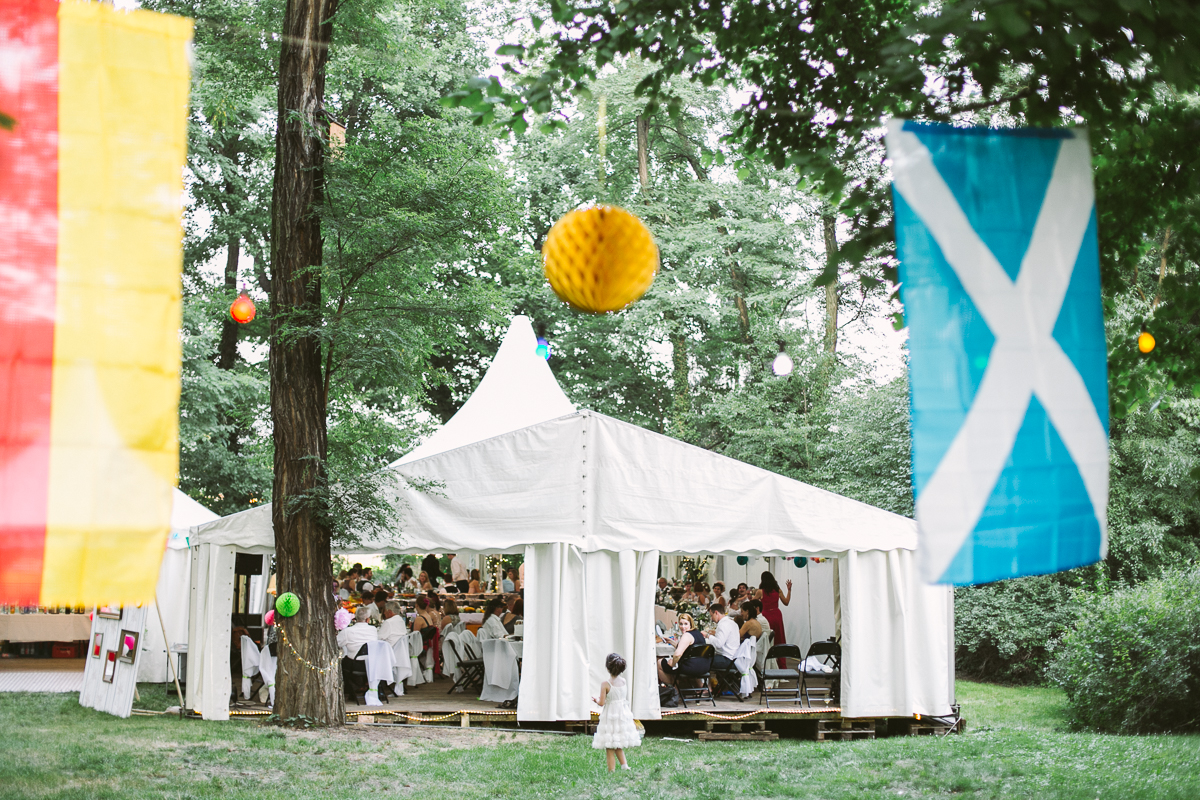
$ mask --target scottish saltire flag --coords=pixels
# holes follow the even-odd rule
[[[0,601],[28,604],[125,603],[153,598],[169,524],[177,468],[182,246],[181,216],[188,108],[190,20],[142,11],[120,12],[105,4],[75,0],[0,0],[0,111],[11,123],[0,127]]]
[[[1105,556],[1108,479],[1106,352],[1100,294],[1096,220],[1087,133],[1081,130],[957,128],[895,120],[888,126],[887,147],[894,175],[895,222],[902,295],[909,331],[912,450],[920,571],[927,582],[973,585],[1016,576],[1050,573],[1095,562]]]

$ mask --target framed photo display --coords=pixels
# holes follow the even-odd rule
[[[140,634],[137,632],[129,630],[122,630],[120,634],[119,647],[120,645],[120,651],[119,660],[132,664],[135,660],[137,652],[137,647]]]
[[[103,643],[103,633],[97,632],[94,636],[92,646],[91,658],[100,658],[102,653]]]
[[[107,683],[112,683],[114,679],[117,661],[117,651],[109,649],[106,653],[103,671],[102,680]]]
[[[98,617],[102,618],[119,620],[121,618],[122,608],[119,606],[102,606],[97,608],[96,613]]]

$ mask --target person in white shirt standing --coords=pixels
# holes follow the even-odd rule
[[[402,607],[398,600],[388,600],[384,605],[383,620],[378,630],[378,638],[393,646],[402,638],[408,635],[408,631]]]
[[[451,553],[450,558],[451,581],[456,584],[457,588],[460,593],[467,593],[470,582],[470,575],[465,565],[462,560],[458,558],[457,554]]]
[[[714,604],[708,607],[709,616],[716,624],[716,632],[707,639],[716,652],[712,666],[713,671],[732,669],[734,657],[740,644],[740,635],[738,625],[726,615],[724,606]]]
[[[369,624],[370,612],[369,607],[361,606],[355,611],[355,622],[337,634],[337,641],[342,650],[345,657],[353,658],[366,642],[379,640],[377,628]]]

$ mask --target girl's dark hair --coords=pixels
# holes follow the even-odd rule
[[[499,611],[506,608],[506,605],[504,600],[500,598],[494,598],[487,603],[483,620],[485,623],[489,616],[498,615]]]
[[[415,602],[416,607],[421,610],[426,610],[429,606],[429,599],[424,595],[417,595]]]
[[[605,664],[606,668],[611,676],[615,678],[624,672],[626,668],[626,662],[618,653],[612,653],[606,657]]]
[[[523,599],[518,599],[514,605],[512,611],[514,615],[523,617]]]
[[[780,589],[779,585],[772,573],[768,571],[764,571],[761,576],[760,584],[760,588],[765,594],[773,592],[779,593]]]
[[[441,599],[436,591],[431,590],[426,593],[428,597],[428,601],[431,606],[440,611],[441,607]]]
[[[753,619],[757,618],[759,611],[757,601],[749,601],[742,604],[741,608],[744,616],[748,619]]]

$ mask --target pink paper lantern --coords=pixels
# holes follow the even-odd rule
[[[270,626],[274,624],[275,612],[273,608],[266,613],[264,617],[264,625]]]
[[[349,611],[341,607],[335,614],[334,619],[335,629],[340,631],[348,627],[352,619],[352,616]]]

